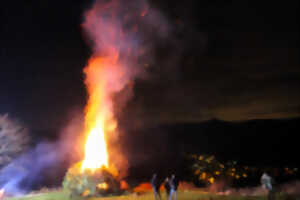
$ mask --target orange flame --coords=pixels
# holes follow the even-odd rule
[[[113,104],[113,98],[118,92],[126,90],[126,87],[132,83],[141,70],[134,66],[137,64],[138,53],[134,53],[134,51],[139,52],[138,37],[136,37],[137,32],[136,15],[140,12],[144,17],[147,13],[147,6],[143,6],[139,4],[140,8],[137,13],[128,15],[128,9],[124,9],[124,7],[119,0],[103,3],[97,3],[89,10],[85,14],[85,20],[83,24],[86,33],[93,43],[93,55],[88,64],[84,69],[85,76],[85,82],[88,92],[88,103],[86,107],[85,124],[85,132],[86,137],[85,148],[85,156],[81,166],[81,171],[89,170],[93,172],[97,169],[103,167],[107,169],[115,175],[114,171],[121,172],[120,168],[124,169],[127,162],[119,152],[119,147],[116,145],[109,146],[108,144],[115,144],[117,140],[117,122],[114,115]],[[126,103],[127,99],[125,98],[122,103]],[[118,105],[118,109],[122,106]],[[114,158],[112,160],[109,155]]]
[[[101,183],[97,185],[97,188],[106,190],[106,188],[107,190],[109,186],[108,185],[108,184],[104,182],[105,183]]]
[[[106,78],[105,70],[108,68],[113,68],[112,66],[116,64],[115,60],[118,57],[113,57],[112,59],[108,58],[97,57],[91,59],[88,65],[84,70],[86,77],[86,83],[89,95],[88,104],[86,108],[86,119],[85,117],[87,139],[85,145],[85,156],[81,168],[82,171],[87,170],[95,171],[96,169],[104,167],[107,168],[109,167],[109,163],[107,147],[106,142],[106,135],[108,131],[114,131],[116,128],[116,122],[113,117],[112,104],[109,91],[107,88],[109,79]]]
[[[85,158],[82,164],[82,169],[89,169],[93,171],[103,166],[107,167],[108,165],[108,156],[106,146],[104,133],[103,128],[101,123],[97,123],[95,128],[92,129],[89,134],[85,145]]]

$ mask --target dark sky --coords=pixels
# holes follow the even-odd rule
[[[133,117],[161,123],[173,123],[200,122],[211,119],[218,119],[228,121],[235,121],[255,119],[278,119],[300,117],[300,109],[299,24],[298,17],[299,1],[263,3],[259,1],[233,1],[229,3],[197,0],[185,1],[164,1],[152,0],[149,4],[162,12],[168,20],[172,30],[168,41],[156,41],[154,44],[156,52],[154,58],[147,63],[151,67],[148,79],[136,81],[135,94],[125,110]],[[82,70],[91,53],[81,28],[83,11],[91,5],[92,1],[27,0],[29,1],[1,1],[0,12],[0,113],[8,113],[26,123],[34,131],[55,132],[64,126],[70,114],[75,110],[82,110],[86,101]]]

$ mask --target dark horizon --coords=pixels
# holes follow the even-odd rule
[[[286,166],[295,167],[300,165],[300,161],[295,158],[297,150],[297,138],[298,138],[300,118],[290,118],[286,119],[273,119],[255,120],[239,121],[235,122],[213,119],[201,122],[167,123],[143,124],[143,127],[127,126],[120,127],[123,131],[121,135],[121,147],[127,155],[131,164],[136,165],[136,160],[142,160],[137,163],[138,165],[145,161],[148,166],[154,158],[159,154],[165,157],[153,162],[159,163],[166,158],[167,163],[170,158],[177,155],[192,154],[203,154],[214,155],[219,159],[225,161],[230,161],[235,160],[242,164],[255,166],[259,167],[266,166],[282,167]],[[32,143],[33,147],[44,141],[53,142],[58,141],[61,135],[51,135],[51,132],[39,132],[31,137],[36,139]],[[152,146],[158,147],[162,151],[152,148]],[[271,134],[265,134],[266,132]]]
[[[297,141],[299,126],[298,126],[300,118],[279,120],[277,119],[265,120],[255,120],[240,122],[228,122],[215,119],[200,123],[163,124],[161,124],[151,127],[146,127],[143,133],[138,133],[143,131],[142,129],[125,136],[125,140],[124,147],[129,146],[129,156],[135,154],[141,158],[148,154],[144,152],[150,151],[149,155],[155,157],[156,151],[161,157],[160,162],[165,158],[183,154],[206,154],[216,156],[219,160],[228,161],[236,160],[240,164],[260,167],[265,166],[270,166],[279,167],[290,166],[295,167],[300,165],[299,160],[295,159],[298,146]],[[163,135],[156,140],[154,135],[155,133]],[[140,141],[146,141],[150,144],[144,143],[140,143]],[[264,133],[272,131],[269,135]],[[151,152],[151,146],[155,147]],[[132,163],[136,160],[141,159],[133,159]],[[138,147],[143,145],[143,149]],[[134,136],[138,139],[133,140]],[[166,149],[172,149],[167,152]],[[134,145],[129,145],[131,143]]]

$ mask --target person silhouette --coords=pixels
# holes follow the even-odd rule
[[[264,172],[262,176],[261,177],[261,181],[262,187],[268,190],[268,200],[273,200],[274,198],[275,190],[274,185],[274,181],[272,177],[265,172]]]
[[[151,180],[151,183],[153,190],[155,200],[161,200],[160,189],[160,183],[157,177],[157,175],[158,174],[154,173]]]
[[[171,188],[170,187],[169,179],[167,176],[164,182],[164,186],[166,194],[166,199],[168,200],[169,199],[170,191]]]
[[[169,181],[170,187],[170,191],[169,200],[172,200],[173,195],[174,196],[174,200],[177,200],[177,191],[179,183],[178,179],[176,178],[174,174],[173,173]]]

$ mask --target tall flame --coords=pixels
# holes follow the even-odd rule
[[[113,117],[112,106],[112,102],[109,91],[108,87],[109,79],[105,72],[108,68],[113,70],[115,63],[116,57],[110,58],[98,57],[94,58],[94,56],[90,61],[88,65],[84,70],[86,77],[85,81],[88,91],[89,98],[88,103],[86,107],[85,130],[87,137],[85,145],[85,156],[81,167],[82,171],[88,169],[94,171],[99,168],[103,167],[108,168],[109,166],[108,157],[108,153],[106,141],[106,136],[107,132],[113,131],[116,129],[116,125],[115,121]]]
[[[92,129],[89,134],[85,145],[85,158],[82,164],[82,169],[89,169],[93,171],[96,169],[100,168],[103,166],[108,167],[108,155],[106,147],[105,137],[102,125],[101,123],[97,123],[95,128]]]
[[[85,150],[85,155],[81,168],[82,171],[89,169],[93,171],[104,166],[111,171],[117,168],[119,172],[126,170],[127,161],[121,154],[120,150],[116,141],[118,140],[117,126],[117,122],[114,115],[113,104],[113,100],[119,92],[130,92],[118,100],[118,104],[116,108],[119,110],[126,102],[130,97],[131,91],[130,86],[137,76],[143,71],[138,66],[138,57],[142,54],[143,50],[139,45],[139,39],[137,30],[137,26],[141,18],[146,15],[144,3],[139,1],[133,1],[129,4],[119,0],[113,1],[96,1],[92,8],[84,14],[85,19],[83,25],[86,34],[93,43],[93,53],[88,65],[84,68],[85,78],[85,82],[88,92],[88,103],[86,107],[85,124],[85,133],[86,137]]]

